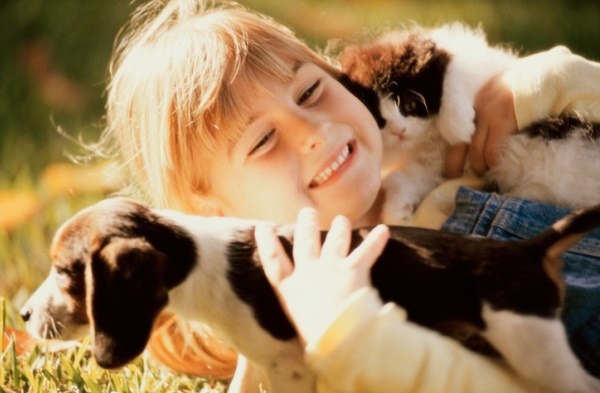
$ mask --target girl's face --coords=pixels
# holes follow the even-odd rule
[[[290,82],[271,81],[266,87],[270,94],[259,95],[244,88],[243,83],[233,84],[234,92],[250,110],[246,128],[230,152],[224,145],[212,167],[211,178],[212,193],[224,215],[273,221],[279,223],[294,222],[299,208],[310,206],[319,212],[322,228],[327,228],[335,215],[342,214],[354,222],[361,220],[374,204],[381,185],[382,142],[376,122],[366,107],[329,74],[313,62],[294,65],[295,75]]]

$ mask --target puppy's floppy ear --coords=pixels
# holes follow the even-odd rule
[[[168,290],[163,281],[163,272],[166,265],[166,256],[152,247],[149,243],[141,239],[114,238],[105,245],[101,245],[94,251],[86,274],[87,301],[88,315],[92,325],[93,343],[93,354],[98,364],[105,368],[121,367],[139,355],[144,349],[149,339],[153,324],[159,312],[166,306],[168,299]]]

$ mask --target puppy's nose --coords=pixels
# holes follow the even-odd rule
[[[31,308],[27,307],[23,307],[20,311],[20,314],[24,322],[28,322],[32,314],[32,312]]]

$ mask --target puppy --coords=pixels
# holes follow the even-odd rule
[[[315,377],[303,362],[303,349],[263,272],[256,250],[253,221],[228,218],[194,216],[166,210],[152,210],[132,200],[116,198],[103,201],[78,213],[59,228],[51,248],[53,264],[48,277],[22,308],[21,314],[31,333],[43,338],[74,339],[91,331],[93,355],[99,365],[106,368],[120,367],[137,357],[146,347],[157,314],[166,306],[186,318],[206,323],[223,339],[248,359],[249,370],[264,374],[263,386],[273,392],[315,392]],[[561,276],[561,254],[600,223],[600,206],[569,215],[540,236],[526,241],[508,242],[407,227],[392,228],[392,237],[372,270],[372,281],[383,300],[396,302],[407,310],[409,320],[455,338],[471,349],[500,356],[518,373],[548,391],[567,392],[599,392],[600,383],[585,372],[569,347],[564,328],[558,318],[565,289]],[[285,248],[291,256],[293,226],[281,226],[276,230]],[[355,230],[352,249],[366,236],[366,230]],[[233,384],[239,390],[259,391],[257,385],[249,385]]]

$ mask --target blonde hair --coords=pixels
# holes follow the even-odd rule
[[[107,102],[107,126],[104,137],[114,141],[136,186],[154,207],[171,208],[203,214],[199,196],[204,195],[210,190],[208,174],[219,143],[232,144],[243,130],[241,122],[248,110],[233,96],[231,87],[234,79],[260,94],[264,80],[288,80],[293,73],[289,65],[298,62],[314,62],[337,77],[337,69],[295,36],[288,28],[262,15],[251,12],[234,3],[220,3],[197,0],[175,0],[170,2],[152,1],[139,9],[120,35],[111,63]]]

